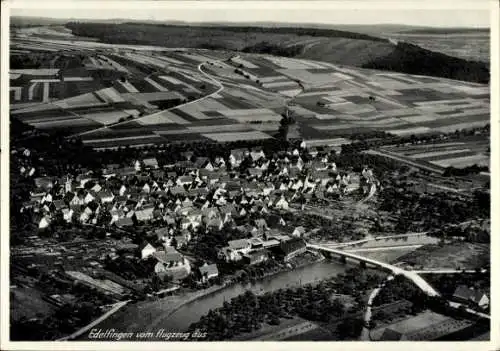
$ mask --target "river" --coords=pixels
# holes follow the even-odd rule
[[[276,290],[289,287],[303,285],[328,278],[344,272],[348,266],[334,261],[323,261],[310,265],[306,266],[290,271],[279,273],[252,284],[235,284],[194,301],[183,306],[171,315],[162,327],[171,330],[186,330],[192,323],[197,321],[210,310],[222,306],[224,301],[228,301],[232,298],[244,293],[249,290],[257,294]]]

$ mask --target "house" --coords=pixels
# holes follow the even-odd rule
[[[485,293],[480,290],[470,288],[464,285],[458,286],[453,295],[454,299],[460,302],[483,308],[487,307],[489,304],[489,298]]]
[[[139,250],[141,258],[142,259],[144,259],[152,255],[156,252],[156,249],[151,244],[146,241],[139,246]]]
[[[126,218],[118,218],[120,219],[116,220],[115,225],[119,228],[129,227],[134,225],[134,224],[133,220],[129,217],[124,217]]]
[[[280,226],[285,226],[286,224],[285,220],[280,216],[275,214],[272,214],[267,217],[267,223],[270,228],[274,228]]]
[[[155,273],[162,279],[166,274],[172,276],[173,280],[177,281],[181,280],[189,275],[191,271],[191,268],[189,262],[185,257],[172,247],[166,247],[166,251],[157,251],[151,255],[157,260],[157,262],[154,268]]]
[[[176,184],[180,186],[189,185],[193,183],[193,177],[189,175],[184,175],[186,176],[181,176],[177,178],[176,183]]]
[[[144,222],[152,220],[154,217],[153,212],[154,214],[154,208],[153,206],[149,206],[142,209],[135,211],[135,216],[138,222]]]
[[[145,168],[154,169],[158,169],[159,167],[158,162],[156,158],[147,158],[143,160],[143,161]]]
[[[244,255],[244,259],[247,264],[252,265],[261,263],[265,261],[269,258],[269,252],[266,250],[261,250],[263,249],[252,252],[250,252]]]
[[[248,150],[246,149],[233,149],[230,154],[229,157],[229,161],[232,167],[236,167],[239,166],[248,153]]]
[[[253,161],[257,161],[261,159],[261,158],[265,158],[266,156],[263,150],[252,150],[250,153],[250,157],[251,157]]]
[[[110,191],[100,191],[98,194],[99,198],[101,199],[101,203],[109,203],[113,202],[114,198],[114,196],[112,192]]]
[[[199,267],[199,270],[202,282],[206,282],[219,276],[219,272],[216,264],[207,264],[206,262],[203,266]]]
[[[278,209],[282,209],[287,210],[288,208],[288,201],[283,197],[285,196],[281,196],[274,204],[274,207]]]
[[[255,222],[255,225],[259,231],[264,231],[269,228],[268,227],[268,226],[265,220],[266,219],[260,218],[262,219],[257,219],[253,222]]]
[[[302,238],[306,232],[305,228],[302,226],[297,226],[292,233],[293,238],[294,237],[297,237]]]
[[[40,219],[38,226],[39,229],[43,229],[47,228],[50,224],[51,221],[50,217],[46,216],[45,216]]]
[[[305,252],[306,252],[306,244],[304,240],[300,238],[293,238],[286,241],[281,242],[279,246],[277,247],[276,251],[278,256],[282,258],[283,261],[288,261],[294,257]]]
[[[62,211],[63,217],[64,220],[68,223],[70,223],[72,220],[74,212],[73,209],[64,208]]]
[[[219,257],[228,261],[237,261],[242,259],[244,255],[248,253],[251,249],[251,242],[247,239],[239,239],[237,240],[233,240],[228,242],[228,246],[222,248],[219,253]]]

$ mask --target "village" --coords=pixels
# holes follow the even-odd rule
[[[18,155],[24,165],[18,170],[21,177],[32,177],[36,187],[30,191],[30,200],[23,203],[20,211],[29,216],[38,228],[39,234],[29,238],[29,246],[19,245],[11,249],[17,267],[51,273],[54,269],[67,280],[76,281],[117,300],[146,292],[160,294],[173,292],[188,281],[191,288],[207,287],[215,282],[220,284],[234,278],[234,273],[246,267],[264,265],[269,259],[280,264],[264,266],[272,273],[289,267],[295,258],[307,255],[306,263],[315,262],[319,257],[306,252],[306,231],[304,227],[287,225],[281,214],[303,209],[309,201],[328,198],[336,199],[356,193],[367,194],[376,181],[371,171],[365,168],[361,174],[338,170],[334,162],[329,161],[329,152],[308,149],[304,143],[296,148],[266,156],[262,148],[232,149],[228,158],[195,157],[188,151],[183,154],[185,161],[171,165],[160,165],[155,157],[140,159],[125,167],[115,164],[104,165],[103,170],[86,172],[75,177],[42,175],[29,166],[31,154],[29,149],[18,150]],[[82,237],[63,238],[66,232],[78,233],[74,228],[101,233],[94,238]],[[209,251],[195,245],[207,244],[212,236],[219,238],[221,232],[225,233]],[[50,260],[39,258],[49,256]],[[31,262],[27,268],[24,262]]]

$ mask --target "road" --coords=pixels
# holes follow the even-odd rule
[[[191,104],[198,103],[215,95],[223,91],[224,87],[222,83],[209,74],[203,71],[202,67],[205,63],[200,63],[197,67],[197,69],[200,73],[208,78],[218,86],[217,90],[207,95],[201,97],[195,100],[191,101],[157,112],[150,114],[146,116],[142,116],[131,119],[121,122],[116,123],[112,125],[113,127],[140,120],[144,118],[150,118],[155,116],[160,115],[166,111],[168,111],[190,105]],[[104,130],[108,128],[108,126],[104,126],[98,128],[68,136],[67,138],[86,135],[97,132],[97,131]],[[217,62],[223,60],[215,60],[211,62]]]
[[[377,190],[375,183],[372,183],[370,189],[369,194],[363,199],[358,202],[360,204],[364,203],[365,202],[371,198],[373,197],[376,192],[376,188]]]
[[[373,290],[370,295],[367,304],[366,310],[364,316],[364,325],[360,338],[361,341],[369,341],[370,339],[370,331],[369,326],[371,319],[372,315],[372,311],[371,310],[373,302],[375,298],[383,287],[385,286],[387,282],[393,280],[395,276],[389,275],[385,281],[378,287]]]
[[[393,246],[377,247],[371,248],[347,249],[344,251],[349,252],[366,252],[383,251],[390,250],[405,249],[409,248],[416,249],[424,245],[422,244],[413,244],[411,245],[399,245]]]
[[[420,274],[451,274],[470,273],[477,273],[477,271],[475,270],[464,270],[448,269],[444,268],[446,269],[441,269],[421,270],[413,270],[413,272]],[[486,273],[487,271],[486,269],[482,269],[481,268],[480,273]]]

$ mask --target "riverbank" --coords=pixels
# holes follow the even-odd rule
[[[240,284],[240,282],[232,280],[220,285],[215,285],[205,289],[194,292],[183,301],[178,303],[170,312],[167,317],[174,313],[183,306],[204,297],[210,296],[212,294],[236,284]],[[289,268],[265,273],[260,279],[259,277],[258,281],[267,279],[271,277],[285,272],[290,271],[301,268],[318,263],[325,260],[325,256],[321,255],[316,260],[307,262],[305,261],[287,266]]]
[[[274,272],[269,273],[264,277],[252,283],[242,283],[233,281],[220,285],[215,285],[206,289],[184,293],[183,295],[169,296],[160,299],[130,303],[124,308],[95,327],[103,329],[114,329],[121,332],[154,331],[164,328],[170,331],[181,331],[186,329],[192,322],[196,322],[208,309],[222,306],[223,302],[239,295],[250,289],[256,294],[292,285],[300,285],[310,283],[313,277],[317,280],[321,280],[326,276],[339,273],[344,270],[344,265],[333,263],[326,263],[324,256],[319,256],[316,260],[307,262]],[[87,335],[82,335],[78,340],[90,340]]]

